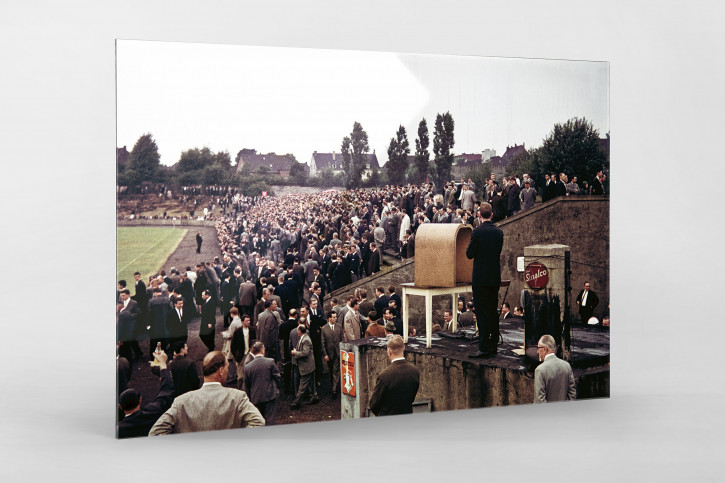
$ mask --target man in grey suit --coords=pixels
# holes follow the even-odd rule
[[[546,334],[539,339],[537,346],[537,350],[539,358],[542,362],[535,370],[535,396],[534,403],[539,403],[574,400],[576,396],[576,385],[571,366],[567,362],[557,358],[555,354],[556,348],[556,344],[554,338],[550,335]]]
[[[180,433],[248,427],[265,426],[265,421],[258,409],[251,403],[245,392],[237,389],[223,387],[222,383],[227,380],[228,372],[228,362],[226,356],[220,351],[212,351],[203,358],[203,366],[204,384],[200,389],[188,392],[176,398],[170,408],[158,419],[149,432],[150,436],[175,433]]]
[[[323,359],[328,365],[331,377],[332,397],[333,399],[337,398],[340,378],[340,354],[339,345],[343,338],[343,333],[342,324],[337,323],[337,314],[331,311],[329,315],[328,323],[322,327],[321,342]]]
[[[259,410],[263,416],[268,426],[275,424],[276,416],[276,404],[279,393],[279,387],[281,383],[281,376],[278,368],[273,359],[265,357],[265,348],[262,342],[257,341],[252,346],[250,351],[254,359],[244,366],[244,387],[251,401]]]
[[[307,327],[300,324],[297,328],[297,332],[300,337],[298,344],[290,353],[294,356],[297,364],[300,376],[300,381],[296,396],[291,408],[293,410],[301,409],[301,403],[307,392],[313,393],[309,404],[315,404],[319,402],[314,376],[315,370],[315,363],[312,342],[307,332]]]

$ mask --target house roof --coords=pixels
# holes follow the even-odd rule
[[[482,162],[482,154],[478,154],[472,153],[473,154],[465,153],[454,156],[454,162],[457,166],[464,167],[470,167],[480,165]]]
[[[253,153],[241,154],[237,167],[237,171],[241,171],[242,167],[247,165],[252,172],[256,171],[262,167],[266,167],[269,171],[274,172],[289,171],[294,160],[288,155],[278,155],[274,153],[263,154]]]
[[[527,154],[524,144],[521,145],[507,146],[507,150],[502,157],[505,163],[504,165],[508,163],[513,157],[521,153]]]
[[[343,162],[343,157],[341,153],[319,153],[315,151],[312,156],[318,171],[326,168],[330,168],[334,170],[343,170],[342,160]],[[374,152],[371,154],[366,154],[367,159],[366,164],[366,168],[380,168],[376,154]]]
[[[489,162],[492,168],[503,167],[507,166],[506,165],[506,161],[500,156],[494,156],[490,158]]]

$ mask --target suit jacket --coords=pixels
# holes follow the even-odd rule
[[[300,339],[295,348],[297,352],[295,356],[295,360],[298,366],[298,369],[301,376],[314,372],[316,367],[314,358],[312,342],[308,334],[306,332]]]
[[[376,247],[375,251],[370,253],[368,264],[368,270],[370,274],[380,271],[381,260],[380,255],[380,250]]]
[[[321,341],[322,349],[322,357],[328,356],[331,362],[339,358],[339,345],[343,338],[343,330],[342,326],[339,322],[334,324],[334,326],[328,323],[322,327]]]
[[[490,222],[484,222],[474,229],[466,253],[467,258],[474,259],[472,277],[472,285],[478,285],[500,287],[501,281],[500,255],[502,250],[504,236],[502,230]]]
[[[419,388],[420,372],[414,365],[404,360],[397,360],[378,375],[376,385],[370,400],[370,409],[377,416],[401,414],[411,414],[413,404]]]
[[[140,410],[126,417],[117,424],[117,436],[119,439],[123,438],[143,436],[147,436],[151,428],[170,406],[174,398],[174,384],[171,373],[168,368],[160,371],[160,387],[159,392],[154,401],[146,405]]]
[[[273,359],[261,356],[257,356],[244,366],[244,386],[252,404],[257,405],[261,403],[276,399],[279,395],[279,386],[281,382],[281,378],[279,370]]]
[[[234,331],[230,345],[230,349],[236,362],[242,362],[245,355],[245,343],[243,326]],[[257,337],[256,330],[253,326],[249,326],[249,349]]]
[[[198,374],[195,362],[191,359],[185,356],[181,356],[173,359],[168,366],[172,374],[175,390],[175,396],[179,396],[187,392],[199,389],[201,385],[201,381]]]
[[[212,334],[215,332],[216,320],[216,305],[213,299],[209,298],[202,306],[202,310],[199,334],[204,335]],[[211,328],[207,327],[211,323]]]
[[[278,348],[279,342],[279,327],[281,324],[281,318],[280,320],[276,314],[266,309],[259,316],[257,330],[259,340],[264,343],[267,355],[277,361],[280,360]]]
[[[546,358],[535,370],[535,403],[573,400],[576,396],[576,384],[571,366],[566,362],[553,355]]]
[[[205,383],[200,389],[186,393],[176,398],[170,408],[158,419],[149,432],[150,436],[175,433],[179,433],[261,426],[265,426],[265,421],[261,414],[251,402],[244,391],[225,387],[217,383]]]
[[[375,299],[374,306],[374,308],[379,318],[383,316],[383,312],[386,307],[388,307],[388,298],[385,294]]]
[[[586,307],[594,310],[597,306],[599,302],[599,299],[595,292],[589,289],[587,297],[587,303]],[[581,290],[576,299],[576,303],[577,302],[581,305],[582,297],[583,299],[584,290]]]
[[[475,325],[473,317],[473,311],[467,311],[463,313],[458,317],[458,327],[471,327]]]
[[[351,309],[347,311],[344,317],[343,330],[343,340],[347,342],[348,341],[359,339],[361,338],[360,321],[359,314]]]
[[[372,311],[374,307],[373,303],[366,299],[359,303],[359,311],[361,315],[367,318],[368,315],[370,311]]]
[[[182,309],[182,319],[179,318],[176,308],[172,308],[166,315],[166,331],[169,338],[184,338],[188,337],[188,328],[185,320],[181,320],[186,317],[186,309]]]

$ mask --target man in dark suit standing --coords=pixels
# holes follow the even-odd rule
[[[276,404],[279,393],[279,389],[281,382],[281,378],[279,370],[273,359],[265,357],[265,348],[262,342],[257,341],[253,345],[250,351],[255,358],[244,366],[244,389],[250,400],[257,408],[264,418],[267,426],[275,424],[276,416]]]
[[[385,289],[382,287],[376,287],[376,299],[374,303],[374,309],[377,314],[381,316],[384,312],[384,309],[388,307],[388,298],[385,294]]]
[[[186,343],[182,341],[176,341],[173,346],[173,359],[170,363],[169,368],[172,374],[175,390],[175,397],[200,388],[201,382],[197,371],[195,362],[187,357],[188,351],[188,347]]]
[[[292,410],[300,409],[303,399],[308,392],[312,393],[310,404],[315,404],[319,402],[314,376],[315,370],[315,362],[312,342],[307,332],[306,326],[302,325],[298,325],[297,330],[300,339],[295,348],[291,351],[291,355],[294,356],[298,367],[300,378],[300,382],[295,399],[291,407]]]
[[[369,274],[373,274],[379,272],[380,270],[381,261],[380,252],[378,248],[376,243],[370,243],[370,251],[368,265],[368,270]]]
[[[370,409],[376,416],[380,416],[413,413],[412,406],[419,388],[420,374],[418,369],[404,358],[405,345],[401,336],[396,334],[390,337],[387,344],[387,352],[391,365],[378,375],[374,391],[370,400]]]
[[[216,320],[216,304],[212,298],[209,290],[204,290],[202,294],[203,303],[201,311],[201,319],[199,333],[200,338],[210,352],[214,350],[214,344]]]
[[[590,289],[590,282],[585,282],[583,291],[582,289],[576,298],[576,302],[579,307],[579,312],[582,323],[586,324],[593,315],[595,309],[599,302],[597,294]]]
[[[117,324],[118,340],[121,344],[119,350],[119,354],[127,359],[131,364],[134,358],[139,358],[143,355],[136,338],[137,327],[140,323],[138,319],[141,313],[139,306],[131,297],[129,289],[123,289],[120,293],[121,304],[119,305],[118,320]]]
[[[474,229],[466,252],[467,259],[474,259],[472,277],[472,288],[477,324],[479,331],[479,348],[478,353],[468,356],[474,358],[492,357],[496,355],[499,333],[499,325],[497,309],[498,303],[498,292],[501,284],[500,267],[500,256],[502,249],[504,236],[502,230],[492,223],[492,209],[490,204],[483,202],[478,212],[482,221],[480,225]]]
[[[203,239],[202,238],[199,231],[196,235],[197,248],[196,253],[200,253],[201,248]]]
[[[340,371],[340,354],[339,345],[343,338],[342,324],[337,322],[337,313],[330,311],[328,318],[328,323],[322,327],[321,341],[323,360],[327,363],[331,378],[332,398],[336,398],[339,393]]]

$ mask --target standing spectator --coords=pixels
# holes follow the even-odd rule
[[[521,190],[520,195],[520,200],[521,206],[523,211],[529,210],[535,206],[536,198],[536,193],[535,189],[531,187],[530,181],[528,179],[524,181],[524,189]]]
[[[276,420],[276,404],[279,393],[279,387],[281,383],[281,378],[279,370],[274,360],[270,358],[265,357],[265,347],[262,342],[256,341],[251,348],[251,353],[254,357],[251,361],[244,366],[244,386],[250,400],[257,408],[265,419],[267,425],[274,425]]]
[[[543,362],[535,369],[535,396],[534,403],[539,403],[574,400],[576,396],[576,384],[570,364],[556,357],[555,353],[556,347],[554,338],[550,335],[546,334],[539,339],[537,346],[538,359]]]
[[[295,399],[291,407],[292,410],[297,410],[301,408],[301,404],[306,394],[310,391],[311,395],[310,404],[317,404],[319,400],[314,379],[315,365],[313,350],[311,339],[307,333],[307,328],[303,325],[298,325],[297,329],[297,333],[300,339],[295,348],[290,352],[295,358],[298,367],[300,379],[299,388],[297,391]]]
[[[201,319],[199,333],[200,338],[207,348],[209,352],[214,351],[214,344],[216,320],[216,304],[212,298],[209,290],[204,290],[202,294],[203,304],[201,310]]]
[[[566,188],[566,192],[567,196],[571,196],[580,194],[580,189],[578,184],[577,181],[577,177],[573,175],[571,182],[567,183]]]
[[[199,389],[201,385],[201,381],[197,372],[196,365],[194,361],[187,357],[188,351],[188,347],[186,343],[181,341],[176,341],[173,346],[173,359],[170,363],[169,366],[173,379],[175,390],[175,396],[177,397],[190,391]]]
[[[328,316],[328,323],[322,327],[322,334],[321,336],[323,360],[327,363],[331,379],[332,399],[336,398],[339,393],[340,371],[340,354],[339,345],[343,338],[342,324],[337,323],[337,314],[331,311]]]
[[[266,350],[266,354],[277,362],[281,359],[278,348],[279,344],[279,326],[283,323],[277,311],[277,302],[273,299],[269,299],[264,304],[265,310],[259,316],[257,326],[257,331],[259,339],[265,346]]]
[[[581,290],[576,299],[576,302],[579,307],[579,313],[581,321],[586,324],[593,315],[596,308],[599,302],[599,299],[596,293],[590,289],[591,287],[589,282],[585,282],[583,290]]]
[[[358,310],[359,304],[358,300],[356,298],[352,298],[349,304],[349,308],[345,314],[343,322],[343,340],[346,342],[359,339],[361,338],[360,318]]]
[[[225,356],[219,351],[212,351],[205,356],[202,364],[204,383],[200,389],[186,393],[176,398],[170,408],[158,419],[149,432],[151,436],[166,434],[228,429],[247,427],[264,426],[265,422],[259,411],[249,400],[246,393],[236,389],[223,387],[222,383],[227,380],[228,370],[228,362]]]
[[[121,303],[119,307],[117,326],[118,340],[121,344],[119,350],[121,356],[126,358],[131,363],[136,358],[142,358],[142,352],[139,346],[136,336],[138,329],[135,327],[140,324],[139,317],[141,313],[138,304],[131,298],[129,289],[123,289],[120,293]]]
[[[197,248],[196,253],[200,253],[203,240],[201,234],[200,236],[200,232],[197,232],[196,237]]]
[[[246,314],[242,316],[242,324],[241,328],[237,328],[232,335],[230,346],[230,350],[234,358],[236,365],[237,383],[237,387],[241,389],[244,376],[243,371],[246,357],[250,352],[252,346],[257,337],[256,329],[251,326],[251,320],[250,316]]]
[[[603,187],[602,183],[604,179],[604,176],[602,170],[599,170],[595,177],[592,181],[591,188],[591,195],[603,195],[604,193]]]
[[[167,323],[167,316],[173,309],[170,300],[168,296],[163,296],[161,289],[157,287],[153,289],[153,297],[148,301],[149,322],[149,335],[150,339],[149,348],[149,360],[152,361],[154,359],[153,354],[159,342],[163,351],[168,343],[168,334],[166,329]]]
[[[400,335],[392,335],[387,342],[387,354],[391,365],[380,373],[377,378],[376,385],[370,400],[370,409],[376,416],[380,416],[413,413],[412,406],[419,388],[420,374],[418,369],[404,358],[405,343]]]
[[[466,253],[467,258],[473,259],[472,286],[473,297],[479,333],[479,351],[469,357],[477,358],[496,356],[499,333],[499,324],[497,311],[498,301],[498,293],[501,283],[500,255],[502,250],[504,237],[502,230],[492,223],[492,213],[491,206],[487,203],[483,203],[479,209],[479,215],[483,220],[481,224],[474,229]]]
[[[507,216],[512,216],[518,214],[521,209],[520,198],[521,188],[516,182],[514,177],[510,177],[508,181],[508,193],[507,200],[508,204],[507,209],[508,211]]]

